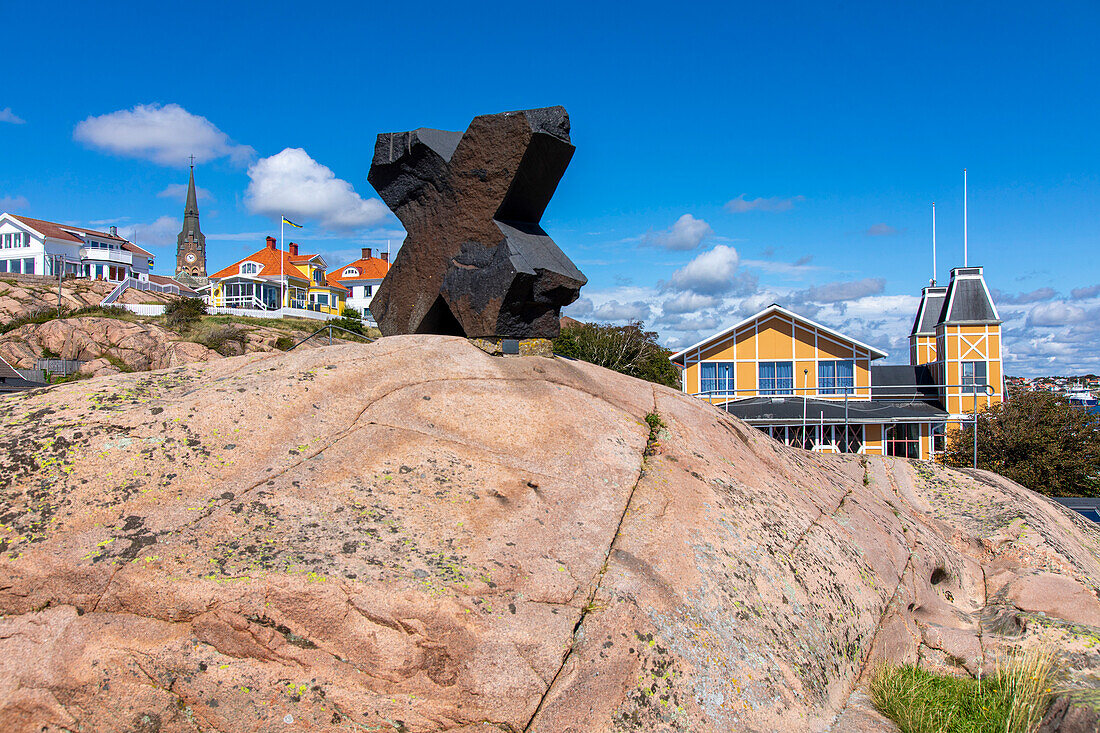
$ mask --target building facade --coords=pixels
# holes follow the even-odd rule
[[[154,255],[118,235],[116,226],[105,232],[7,213],[0,216],[0,272],[31,274],[54,276],[61,275],[118,282],[130,278],[147,281],[154,264]]]
[[[177,246],[175,279],[193,289],[201,289],[209,283],[206,267],[205,237],[200,228],[193,164],[191,167],[182,229],[177,238]]]
[[[980,267],[953,269],[950,286],[925,288],[910,337],[909,365],[875,365],[887,353],[774,304],[756,314],[671,356],[682,369],[682,390],[712,402],[789,445],[822,452],[862,453],[928,459],[943,451],[945,436],[987,404],[1003,400],[1000,348],[1000,321]]]
[[[346,288],[348,292],[347,307],[356,309],[364,316],[369,315],[369,306],[378,287],[388,272],[390,265],[388,252],[380,252],[378,257],[372,256],[372,248],[362,248],[361,257],[328,275],[329,282]]]
[[[347,291],[342,285],[330,283],[327,278],[325,260],[319,255],[300,254],[297,243],[289,243],[289,252],[278,248],[274,237],[268,236],[264,248],[209,276],[209,284],[212,303],[216,306],[278,311],[281,307],[305,309],[332,315],[340,315],[346,303]]]

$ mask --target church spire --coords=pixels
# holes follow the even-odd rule
[[[193,217],[197,220],[199,215],[197,203],[197,197],[194,176],[194,156],[191,156],[191,167],[185,209],[185,219],[188,217]]]
[[[202,233],[199,224],[199,215],[197,201],[197,193],[194,176],[194,156],[190,156],[191,167],[182,229],[177,238],[177,250],[176,279],[190,287],[199,287],[205,285],[208,281],[206,269],[205,237]]]

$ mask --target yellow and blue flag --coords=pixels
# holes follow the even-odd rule
[[[303,228],[302,225],[299,225],[291,221],[285,217],[282,218],[282,223],[290,225],[297,228]]]

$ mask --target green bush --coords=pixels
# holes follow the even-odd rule
[[[978,467],[995,472],[1040,493],[1052,496],[1100,496],[1100,416],[1070,404],[1063,396],[1048,392],[1017,392],[1009,401],[988,406],[978,413]],[[973,464],[974,424],[966,424],[963,429],[953,433],[943,458],[947,465],[968,467]]]
[[[283,335],[276,338],[274,345],[275,348],[282,351],[286,351],[295,345],[296,340],[288,336]]]
[[[217,326],[201,336],[198,342],[224,356],[233,356],[245,353],[248,339],[248,333],[246,329],[230,325]]]
[[[562,356],[590,362],[628,375],[674,388],[680,385],[679,372],[669,359],[671,352],[658,344],[656,332],[644,331],[644,324],[639,320],[624,326],[614,326],[607,324],[577,323],[567,325],[553,342],[554,352]]]
[[[207,312],[207,306],[201,298],[183,298],[169,301],[165,307],[166,325],[174,330],[183,331],[191,328],[200,321]]]

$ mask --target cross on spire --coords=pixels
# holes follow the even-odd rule
[[[193,154],[189,156],[190,163],[190,167],[193,168],[194,164],[195,157]]]

